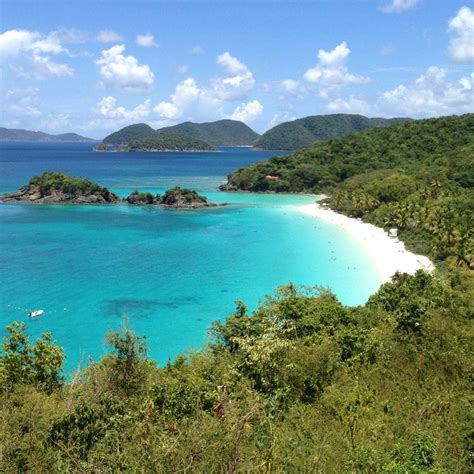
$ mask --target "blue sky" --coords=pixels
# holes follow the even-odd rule
[[[474,111],[474,10],[472,2],[451,0],[386,0],[268,1],[47,1],[3,0],[1,6],[0,64],[1,72],[1,126],[57,132],[72,131],[99,138],[112,131],[132,123],[145,122],[156,128],[188,120],[203,121],[231,118],[242,120],[260,132],[280,122],[308,115],[342,112],[388,117],[397,116],[425,117]]]

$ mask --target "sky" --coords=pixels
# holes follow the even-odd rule
[[[358,113],[372,117],[407,116],[417,118],[474,112],[474,3],[464,0],[348,0],[280,1],[80,0],[0,0],[0,126],[57,133],[74,132],[97,138],[130,124],[143,122],[157,128],[189,120],[200,122],[229,118],[243,121],[260,133],[281,122],[310,115],[334,113]]]

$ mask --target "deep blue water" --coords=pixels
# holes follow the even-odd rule
[[[122,205],[96,206],[0,204],[0,324],[2,328],[14,320],[25,321],[33,338],[50,329],[67,354],[66,370],[71,371],[90,356],[96,360],[108,350],[103,341],[107,331],[117,329],[125,315],[136,332],[147,337],[150,356],[161,363],[187,350],[200,348],[207,341],[207,330],[213,320],[222,319],[232,312],[239,298],[253,308],[278,286],[289,283],[330,286],[345,304],[362,304],[381,282],[376,270],[361,248],[338,228],[297,212],[295,205],[314,202],[315,196],[265,195],[219,193],[216,188],[232,170],[269,157],[276,152],[257,152],[244,148],[228,148],[216,153],[92,153],[88,144],[2,143],[0,150],[0,192],[13,191],[27,182],[32,175],[53,170],[91,179],[124,196],[135,189],[159,192],[176,185],[190,187],[207,195],[211,201],[231,203],[227,207],[198,211],[175,211]],[[43,308],[45,315],[29,321],[27,310]]]

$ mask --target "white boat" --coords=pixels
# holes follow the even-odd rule
[[[32,318],[42,315],[44,312],[45,311],[41,309],[39,310],[35,310],[28,313],[28,315],[31,319]]]

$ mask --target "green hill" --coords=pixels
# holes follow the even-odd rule
[[[251,146],[260,135],[255,132],[243,122],[232,120],[220,120],[215,122],[201,123],[185,122],[174,126],[162,128],[158,130],[161,133],[186,135],[203,141],[213,146]]]
[[[120,130],[109,135],[103,139],[103,143],[114,145],[125,145],[130,143],[135,140],[144,139],[155,133],[155,130],[148,125],[143,123],[125,127]]]
[[[21,129],[11,129],[0,127],[0,141],[28,141],[51,142],[93,142],[98,140],[81,136],[75,133],[68,133],[53,135],[38,131],[32,131]]]
[[[468,169],[472,169],[472,160],[468,160],[465,154],[459,152],[462,147],[472,147],[474,143],[474,113],[465,115],[406,122],[389,127],[377,128],[335,139],[317,143],[311,147],[298,151],[291,156],[277,157],[253,164],[246,168],[238,170],[229,176],[229,185],[241,190],[255,191],[320,192],[334,186],[352,176],[374,170],[402,168],[411,173],[424,173],[430,176],[438,176],[453,172],[460,179],[467,179]],[[272,180],[266,179],[268,175],[274,176]]]
[[[153,132],[153,134],[147,136],[146,138],[134,140],[129,143],[129,150],[132,151],[211,151],[215,149],[202,140],[197,139],[181,134],[168,134],[157,132]]]
[[[255,148],[271,150],[294,150],[310,146],[317,141],[325,140],[335,138],[355,132],[378,127],[386,127],[402,121],[406,121],[411,119],[401,118],[386,119],[380,118],[370,118],[360,115],[337,114],[327,115],[309,116],[289,122],[282,123],[265,132],[254,144]]]

